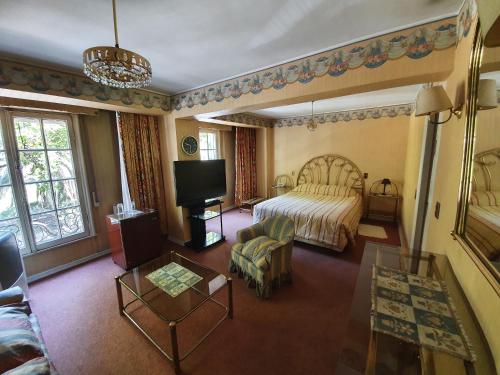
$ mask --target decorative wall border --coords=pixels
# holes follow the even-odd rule
[[[377,119],[386,117],[393,118],[399,116],[410,116],[414,110],[414,103],[403,104],[359,109],[343,111],[329,112],[314,115],[315,121],[319,124],[345,122],[354,120]],[[278,128],[307,125],[311,119],[311,115],[290,117],[277,119],[267,118],[262,117],[249,113],[239,113],[214,117],[213,119],[254,126],[272,128]]]
[[[409,116],[414,112],[414,107],[412,103],[405,104],[380,107],[358,109],[345,111],[341,111],[318,114],[314,116],[315,121],[319,124],[343,122],[348,122],[354,120],[377,119],[385,117],[393,118],[399,116]],[[311,118],[311,116],[300,116],[298,117],[283,118],[275,121],[273,126],[278,128],[287,127],[307,125]]]
[[[139,107],[150,109],[156,108],[165,111],[170,111],[170,96],[138,89],[123,89],[110,87],[99,84],[82,75],[60,72],[55,70],[43,68],[27,64],[5,60],[0,60],[0,88],[28,91],[33,92],[107,103],[121,105]]]
[[[271,128],[274,127],[276,120],[271,118],[266,118],[251,114],[247,113],[235,113],[237,114],[232,114],[220,116],[215,117],[214,119],[230,122],[238,123],[247,125],[263,127],[267,127]]]
[[[196,105],[205,105],[211,102],[221,102],[228,98],[236,99],[250,93],[257,95],[268,89],[280,90],[290,84],[297,82],[308,84],[316,78],[324,76],[337,77],[343,75],[346,71],[362,67],[373,69],[377,68],[389,61],[401,58],[405,56],[413,60],[424,58],[436,50],[442,50],[454,46],[462,38],[468,36],[473,21],[477,14],[477,5],[475,0],[465,0],[458,16],[403,31],[399,35],[391,37],[387,36],[366,41],[365,44],[353,44],[314,55],[285,64],[204,87],[173,96],[137,89],[126,89],[112,88],[96,83],[84,76],[2,59],[0,57],[0,88],[6,88],[127,106],[151,109],[160,109],[167,112],[173,109],[191,108]]]
[[[173,96],[173,107],[177,110],[187,107],[191,108],[196,105],[205,105],[211,102],[221,102],[228,98],[237,99],[243,95],[250,94],[258,95],[265,90],[270,89],[280,90],[290,84],[297,82],[307,84],[317,78],[327,75],[334,78],[342,75],[349,70],[355,69],[363,66],[370,69],[376,69],[389,61],[398,59],[405,56],[414,60],[424,58],[436,50],[443,50],[456,45],[457,41],[457,31],[456,18],[448,19],[401,32],[398,36],[382,37],[368,41],[363,44],[357,44],[335,49],[271,68],[183,93]],[[460,29],[465,35],[470,28],[472,12],[463,12]]]

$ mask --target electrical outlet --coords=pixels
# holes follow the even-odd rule
[[[439,219],[440,211],[440,202],[436,202],[435,208],[434,215],[436,219]]]
[[[365,172],[363,175],[364,175],[364,179],[367,179],[368,177],[368,173]]]

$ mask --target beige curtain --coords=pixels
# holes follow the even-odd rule
[[[158,210],[160,219],[162,232],[166,235],[167,231],[166,204],[165,199],[162,170],[160,149],[159,122],[157,116],[142,115],[127,113],[119,113],[119,130],[122,141],[125,166],[131,198],[135,201],[136,207],[141,208],[152,208]]]

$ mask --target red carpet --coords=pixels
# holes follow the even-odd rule
[[[331,374],[334,369],[348,320],[352,295],[366,238],[358,237],[356,245],[341,254],[295,242],[293,257],[293,284],[277,289],[270,300],[257,299],[254,290],[247,289],[243,281],[233,276],[235,316],[233,320],[226,321],[189,357],[180,364],[184,374],[234,375],[254,374]],[[174,374],[171,364],[126,319],[119,316],[113,277],[123,272],[108,256],[30,285],[33,309],[40,319],[43,333],[55,365],[62,375],[69,374]],[[166,248],[176,250],[226,275],[231,243],[235,241],[236,230],[251,225],[251,215],[234,210],[224,214],[224,228],[227,239],[226,243],[199,253],[194,252],[171,243]],[[184,329],[180,326],[179,337],[181,347],[185,347],[193,338],[193,332],[198,332],[217,318],[211,308],[201,308]],[[396,224],[383,224],[389,236],[389,240],[370,240],[398,245],[399,241]],[[163,338],[168,342],[168,327],[152,321]],[[209,226],[216,229],[219,222],[215,218]],[[226,293],[221,293],[220,299],[225,302]]]

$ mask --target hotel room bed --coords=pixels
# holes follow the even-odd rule
[[[254,224],[268,217],[280,214],[290,217],[294,221],[295,229],[295,239],[304,242],[339,251],[343,251],[349,241],[353,243],[363,211],[363,201],[364,181],[360,171],[353,162],[341,156],[328,154],[315,158],[307,162],[298,174],[297,185],[291,192],[260,203],[254,207]]]

